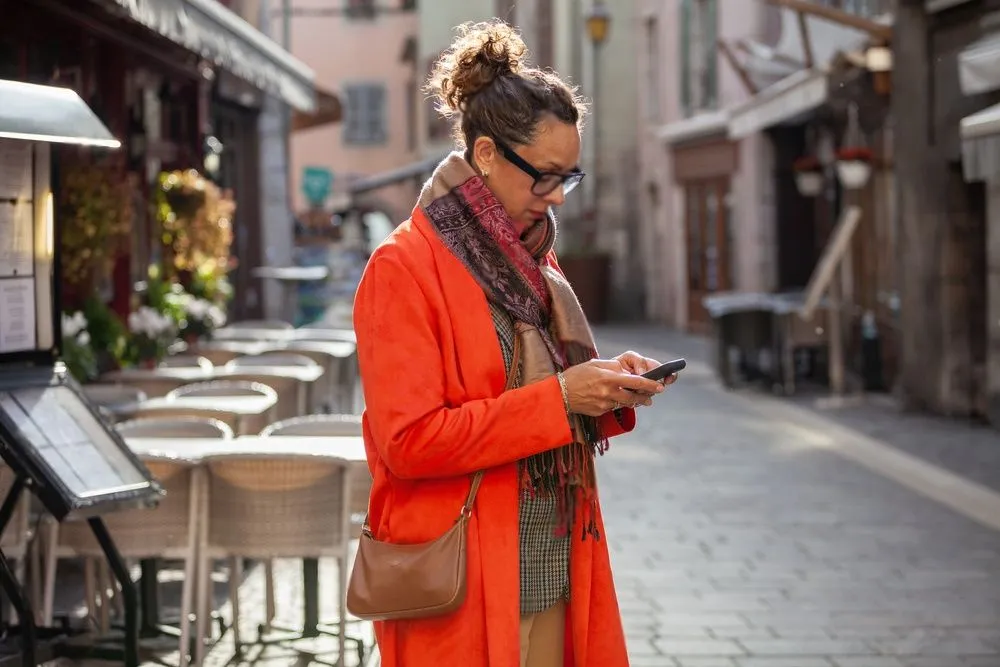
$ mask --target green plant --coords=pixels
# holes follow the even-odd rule
[[[166,314],[160,312],[149,306],[140,306],[137,310],[131,313],[128,318],[129,335],[126,346],[125,361],[131,364],[156,363],[166,355],[168,348],[176,339],[178,327],[173,318]]]
[[[225,275],[231,269],[232,217],[236,207],[230,191],[224,191],[194,170],[161,173],[156,198],[157,217],[162,227],[162,241],[168,252],[164,267],[167,279],[179,274],[202,274],[217,277]]]
[[[122,322],[110,307],[96,295],[91,295],[84,302],[82,311],[90,341],[90,347],[95,356],[98,372],[112,368],[121,364],[124,356],[126,343],[126,331]]]
[[[58,204],[61,228],[61,268],[63,281],[72,289],[82,294],[89,293],[93,287],[109,274],[128,236],[131,225],[131,211],[128,182],[114,165],[106,162],[90,162],[81,158],[65,160],[60,173]]]
[[[83,312],[78,311],[73,314],[62,314],[62,335],[61,358],[74,378],[81,383],[95,379],[98,374],[97,360],[91,342],[91,337],[87,329],[88,322]]]

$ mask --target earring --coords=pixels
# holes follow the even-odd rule
[[[488,171],[484,170],[482,173],[482,177],[485,179],[486,177],[487,179],[489,175]]]

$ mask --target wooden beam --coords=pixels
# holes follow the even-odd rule
[[[806,15],[801,11],[797,13],[798,25],[803,48],[803,52],[806,60],[806,68],[812,69],[815,63],[809,28]]]
[[[720,52],[737,74],[747,91],[751,96],[755,95],[758,91],[745,67],[739,61],[727,43],[721,39],[717,39],[717,45]]]
[[[889,41],[892,39],[892,27],[846,11],[815,3],[809,0],[765,0],[771,4],[790,9],[794,11],[813,16],[867,33],[871,36]]]

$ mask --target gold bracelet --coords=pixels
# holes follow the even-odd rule
[[[559,384],[564,405],[565,410],[569,415],[570,411],[569,398],[568,390],[563,372],[557,372],[556,376]]]

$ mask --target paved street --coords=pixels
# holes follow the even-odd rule
[[[615,440],[600,466],[602,495],[633,667],[998,667],[1000,657],[1000,495],[895,448],[799,404],[748,391],[731,393],[720,388],[704,361],[705,343],[648,327],[602,329],[598,335],[605,355],[631,348],[662,359],[685,355],[691,363],[679,383],[652,408],[642,410],[637,432]],[[280,561],[276,567],[279,617],[284,624],[297,622],[301,606],[301,568],[296,561]],[[262,618],[262,576],[259,568],[250,572],[242,588],[242,614],[248,639]],[[288,665],[299,663],[293,651],[271,648],[251,651],[243,664]],[[332,563],[324,563],[321,579],[324,617],[335,618],[336,578]],[[227,665],[234,651],[227,640],[210,653],[209,665]],[[883,411],[879,428],[904,433],[908,423]],[[933,432],[942,444],[965,427],[941,422]],[[978,431],[976,437],[1000,447],[1000,436]],[[225,599],[225,584],[216,587],[220,605]],[[315,651],[328,650],[333,640],[325,640]]]
[[[995,666],[1000,664],[1000,534],[905,486],[906,482],[981,516],[1000,509],[1000,497],[950,478],[933,490],[920,482],[942,481],[918,463],[904,464],[865,440],[853,444],[834,424],[792,405],[759,395],[727,392],[718,387],[709,368],[694,359],[682,379],[657,405],[642,412],[637,432],[616,441],[600,468],[604,503],[633,665],[679,665],[683,667],[898,667]],[[698,351],[665,349],[654,330],[604,330],[601,351],[608,356],[629,347],[663,359]]]

